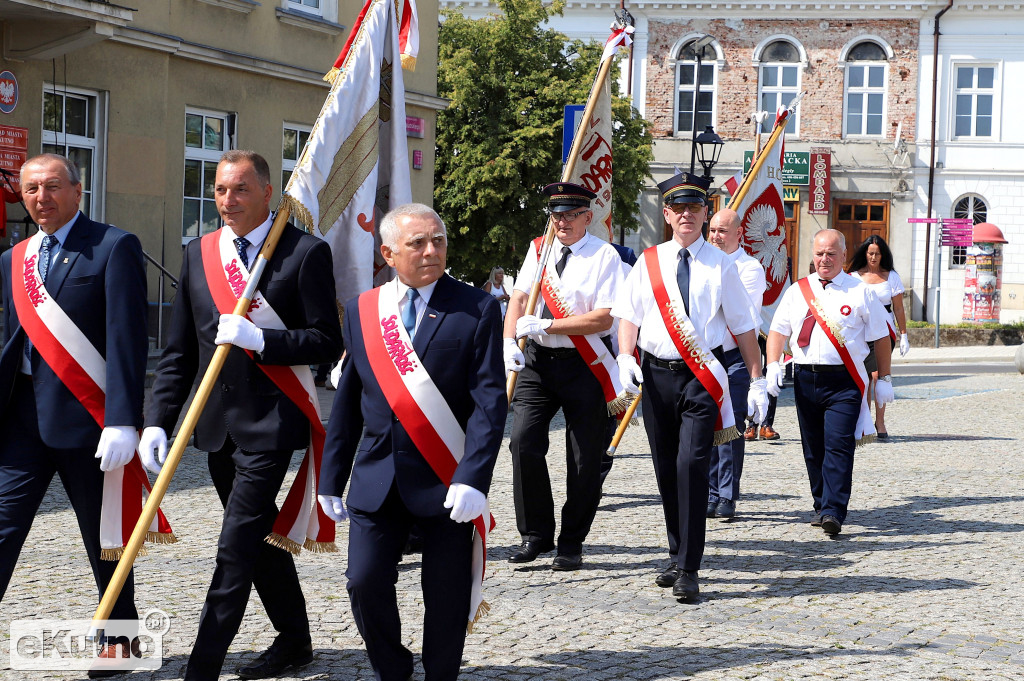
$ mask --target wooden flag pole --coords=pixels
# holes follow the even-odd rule
[[[575,166],[579,158],[584,137],[588,128],[603,84],[607,76],[614,57],[612,56],[602,61],[579,125],[575,133],[566,164],[560,180],[564,182],[574,174]],[[526,314],[532,314],[535,310],[546,265],[555,236],[555,223],[552,217],[548,222],[541,251],[540,266],[536,269],[529,298],[525,310]],[[511,402],[519,372],[511,371],[507,381],[507,399]],[[524,336],[518,343],[520,350],[524,350],[526,340]]]
[[[772,148],[781,137],[788,122],[790,117],[788,115],[780,124],[776,126],[761,152],[756,158],[750,169],[744,177],[743,181],[737,191],[731,198],[727,208],[734,210],[741,204],[753,180],[758,174],[766,161]]]
[[[103,628],[98,623],[107,619],[131,569],[191,436],[210,396],[232,346],[225,344],[218,346],[192,401],[159,475],[154,483],[142,512],[94,615],[91,636]],[[287,203],[281,203],[270,231],[252,269],[244,292],[233,310],[233,314],[244,316],[248,310],[260,279],[275,250],[290,214]]]
[[[640,391],[636,395],[623,415],[617,427],[612,440],[606,452],[610,456],[614,455],[621,439],[625,431],[633,417],[640,402],[642,391],[642,385]]]

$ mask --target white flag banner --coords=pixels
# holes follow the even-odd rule
[[[338,301],[343,302],[374,286],[375,277],[386,282],[392,275],[379,253],[379,219],[391,208],[412,201],[405,124],[406,118],[398,17],[394,0],[368,0],[328,78],[333,85],[285,190],[283,199],[300,220],[332,245]]]

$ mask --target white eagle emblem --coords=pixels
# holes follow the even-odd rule
[[[752,207],[744,216],[744,240],[748,247],[748,252],[762,264],[766,271],[767,278],[770,283],[781,282],[787,275],[787,249],[785,243],[785,231],[778,223],[778,215],[774,207],[769,202]]]
[[[7,81],[2,81],[0,84],[0,101],[6,104],[10,104],[14,101],[15,87],[14,83]]]

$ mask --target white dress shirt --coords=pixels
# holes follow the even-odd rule
[[[748,295],[735,264],[727,254],[699,238],[687,248],[691,257],[689,295],[689,317],[708,350],[721,346],[730,329],[737,335],[756,328],[757,324]],[[633,268],[617,295],[612,311],[613,316],[626,320],[640,327],[638,347],[662,359],[680,359],[681,356],[666,327],[654,296],[645,253]],[[675,277],[682,246],[673,239],[656,247],[659,261],[664,276]]]
[[[273,216],[272,212],[265,221],[244,236],[249,241],[249,245],[246,249],[246,256],[248,265],[247,269],[251,271],[255,263],[263,243],[267,237],[272,226]],[[228,231],[232,241],[239,237],[228,225],[223,228]]]
[[[823,289],[818,274],[811,274],[807,278],[826,316],[840,326],[846,348],[855,362],[862,362],[869,352],[868,344],[888,335],[886,311],[870,288],[860,280],[842,271]],[[827,335],[816,322],[808,346],[804,348],[798,347],[798,338],[809,308],[798,284],[793,284],[784,294],[771,322],[771,329],[789,338],[790,351],[796,364],[817,364],[840,365],[844,361]]]
[[[751,304],[756,330],[761,328],[761,311],[764,293],[768,287],[764,268],[757,259],[749,255],[743,248],[739,246],[732,254],[728,254],[736,265],[738,272]],[[723,339],[723,350],[728,351],[738,347],[731,332]]]
[[[611,308],[615,300],[615,294],[622,281],[622,262],[614,247],[597,237],[586,232],[581,239],[570,246],[570,254],[560,278],[559,293],[580,314],[603,308]],[[515,290],[529,294],[531,289],[538,264],[538,258],[535,245],[531,241],[522,267],[516,277]],[[547,334],[528,337],[543,346],[554,348],[574,348],[569,336],[562,334]],[[554,280],[556,262],[561,259],[563,246],[556,237],[553,243],[546,268]],[[540,317],[545,307],[543,297],[539,297],[536,315]]]
[[[879,301],[884,306],[891,306],[893,298],[899,296],[900,304],[902,304],[902,294],[906,291],[899,274],[894,270],[890,271],[886,281],[875,284],[871,284],[865,283],[875,294]],[[894,312],[887,310],[888,314],[888,322],[890,327],[895,334],[896,326]],[[850,275],[863,281],[861,276],[858,272],[854,272]]]
[[[415,335],[415,331],[418,331],[427,306],[438,281],[436,280],[432,283],[416,289],[419,295],[413,302],[416,312],[416,324],[414,328],[414,333],[410,334],[411,340]],[[407,296],[407,293],[410,287],[398,279],[396,281],[398,294],[399,316],[403,314],[406,307],[410,302]]]
[[[55,267],[60,261],[58,258],[62,251],[63,246],[73,225],[77,220],[81,213],[80,211],[75,213],[74,217],[68,222],[55,231],[53,235],[57,240],[56,246],[51,249],[49,253],[49,260],[47,274],[47,279],[51,276]],[[26,374],[31,374],[31,366],[28,355],[23,352],[19,372]],[[28,341],[26,333],[26,343]]]

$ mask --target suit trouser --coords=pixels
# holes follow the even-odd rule
[[[834,516],[841,523],[845,521],[851,492],[855,445],[855,433],[861,405],[861,394],[855,382],[846,371],[830,373],[814,373],[797,365],[794,386],[798,423],[800,428],[803,453],[808,474],[815,512]]]
[[[553,541],[555,536],[554,504],[546,459],[549,443],[549,425],[557,410],[562,408],[566,424],[566,500],[561,512],[561,528],[557,543],[558,554],[578,554],[595,518],[601,495],[601,457],[607,445],[608,410],[601,386],[580,355],[573,349],[551,352],[529,343],[526,350],[526,366],[519,375],[512,405],[514,416],[510,445],[513,465],[513,489],[518,529],[524,541]]]
[[[729,442],[712,448],[709,461],[709,502],[715,502],[721,499],[737,501],[740,493],[740,480],[742,472],[745,450],[742,425],[745,420],[750,379],[748,370],[737,347],[725,353],[731,402],[736,425],[740,432],[737,438]]]
[[[51,448],[43,443],[38,430],[35,397],[30,376],[18,374],[7,411],[0,421],[0,601],[6,591],[23,545],[54,473],[58,474],[75,513],[99,594],[103,594],[117,566],[118,562],[101,560],[100,527],[103,475],[95,455],[98,438],[88,446],[73,449]],[[134,602],[134,572],[130,572],[112,609],[110,619],[138,620]]]
[[[644,379],[642,402],[645,426],[650,443],[655,472],[664,512],[671,560],[685,571],[699,571],[704,551],[708,492],[708,462],[713,442],[718,410],[714,399],[689,369],[675,370],[653,365],[646,355],[642,367]]]
[[[365,512],[349,507],[350,521],[347,578],[354,619],[366,645],[367,653],[378,681],[405,681],[413,674],[413,655],[403,644],[396,590],[399,563],[410,529],[414,522],[423,541],[421,583],[424,601],[423,646],[422,657],[426,681],[454,681],[459,674],[471,600],[472,524],[452,521],[447,512],[431,517],[415,516],[405,507],[394,483],[378,511]]]
[[[292,451],[250,452],[239,449],[228,436],[224,448],[208,455],[208,464],[213,482],[224,507],[224,515],[212,581],[200,617],[197,639],[188,662],[185,679],[217,679],[228,649],[240,626],[253,587],[255,587],[282,645],[302,645],[311,641],[304,597],[291,553],[266,543],[278,513],[276,498],[291,459]]]

